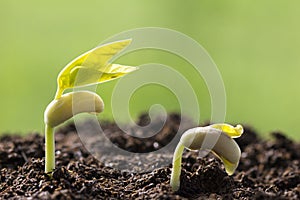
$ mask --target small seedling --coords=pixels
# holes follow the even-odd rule
[[[45,131],[45,172],[49,174],[55,169],[55,149],[54,128],[77,114],[86,112],[87,113],[98,113],[102,112],[104,108],[104,104],[100,96],[94,92],[84,91],[70,92],[66,94],[63,94],[66,89],[74,88],[106,82],[120,77],[137,69],[136,67],[126,66],[108,63],[110,59],[130,44],[131,40],[123,40],[97,47],[81,55],[67,65],[59,74],[57,80],[58,86],[54,100],[48,105],[44,113]],[[74,105],[77,109],[72,109]]]
[[[240,137],[243,132],[243,128],[240,124],[235,127],[227,124],[214,124],[209,126],[203,127],[199,127],[190,129],[183,133],[179,142],[175,150],[173,157],[173,166],[170,183],[173,191],[177,191],[180,186],[181,162],[184,149],[186,148],[190,150],[208,150],[212,151],[215,155],[221,159],[225,167],[225,169],[228,175],[232,175],[237,167],[238,166],[241,153],[240,149],[238,145],[232,138]]]

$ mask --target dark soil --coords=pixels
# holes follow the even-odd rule
[[[140,170],[121,170],[113,164],[114,160],[122,160],[122,155],[114,156],[107,156],[105,152],[95,157],[86,150],[93,146],[96,153],[97,145],[105,145],[99,140],[93,138],[91,133],[95,131],[91,122],[85,122],[85,128],[86,134],[90,139],[84,147],[76,132],[74,124],[68,125],[57,130],[56,137],[56,167],[52,180],[44,172],[44,137],[39,134],[30,134],[24,137],[7,135],[0,138],[0,164],[1,172],[0,199],[183,199],[188,198],[209,199],[300,199],[300,144],[292,141],[279,132],[271,133],[271,139],[267,140],[260,139],[254,130],[246,127],[243,136],[236,140],[241,147],[242,155],[238,169],[233,176],[229,176],[225,173],[224,168],[220,160],[210,154],[204,158],[200,157],[197,152],[185,152],[182,165],[181,186],[179,192],[173,193],[169,185],[171,169],[171,162],[159,167],[153,164],[158,160],[162,160],[163,156],[171,157],[172,155],[153,154],[151,151],[157,150],[169,143],[178,130],[182,132],[186,128],[192,128],[189,123],[176,114],[170,114],[159,134],[145,139],[139,139],[138,137],[126,135],[114,123],[104,122],[102,126],[106,136],[116,145],[123,149],[127,149],[132,152],[150,152],[147,158],[153,169],[145,172],[137,172]],[[140,125],[147,125],[149,121],[147,115],[142,115],[139,122]],[[129,161],[127,156],[123,161],[135,162],[135,155]],[[178,128],[181,121],[186,124],[182,129]],[[132,128],[131,131],[135,133],[139,132],[138,128]],[[151,132],[151,126],[147,130]],[[106,155],[106,159],[100,159]]]

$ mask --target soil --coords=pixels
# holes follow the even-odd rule
[[[107,156],[106,151],[99,154],[90,153],[92,148],[96,153],[99,147],[106,144],[101,143],[101,139],[96,139],[92,133],[97,131],[93,128],[95,124],[88,121],[82,125],[88,139],[84,145],[79,138],[74,124],[67,125],[57,130],[55,135],[56,139],[56,168],[51,179],[44,171],[44,136],[35,132],[24,137],[13,135],[3,135],[0,139],[0,164],[1,172],[0,199],[197,199],[300,199],[300,143],[288,139],[284,134],[277,132],[271,133],[271,139],[265,140],[261,139],[253,129],[246,126],[244,134],[236,140],[240,146],[242,154],[239,166],[235,173],[231,176],[227,175],[222,164],[219,159],[210,154],[204,157],[200,156],[198,152],[185,152],[183,158],[180,191],[172,192],[169,183],[171,171],[171,162],[168,161],[165,165],[155,165],[156,161],[171,157],[171,153],[152,153],[168,144],[178,131],[182,132],[187,128],[192,128],[188,120],[185,120],[176,114],[170,114],[159,134],[143,139],[123,133],[116,124],[109,122],[100,123],[105,136],[117,146],[128,151],[138,153],[148,153],[146,158],[148,166],[147,170],[140,172],[146,166],[137,164],[138,168],[123,170],[115,160],[120,160],[135,163],[140,157],[119,154],[115,156]],[[146,130],[138,127],[129,129],[134,133],[151,131],[154,126],[149,126]],[[147,115],[142,115],[138,123],[144,126],[150,123]],[[179,127],[180,122],[185,124],[184,128]],[[160,123],[158,118],[154,123]]]

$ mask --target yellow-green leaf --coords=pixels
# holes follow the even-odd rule
[[[81,55],[68,64],[60,73],[57,78],[58,86],[57,92],[55,98],[56,99],[60,98],[63,93],[65,89],[93,84],[100,83],[118,78],[124,75],[137,69],[136,67],[126,66],[121,65],[117,64],[113,64],[109,63],[109,60],[123,49],[130,44],[131,40],[122,40],[97,47]]]
[[[243,127],[240,125],[238,125],[235,127],[228,124],[212,124],[214,125],[209,125],[212,127],[216,129],[218,129],[225,133],[226,134],[230,137],[232,138],[236,138],[241,136],[243,132]]]
[[[240,161],[235,162],[231,162],[223,156],[222,156],[218,154],[213,151],[211,152],[215,153],[213,154],[220,158],[224,165],[225,169],[225,171],[226,171],[228,175],[232,175],[235,171],[238,166],[239,162]]]
[[[126,66],[121,65],[117,64],[108,64],[105,70],[103,71],[98,70],[83,66],[78,66],[72,70],[70,74],[71,80],[71,87],[76,87],[85,86],[90,84],[101,83],[115,79],[120,77],[137,69],[136,67]]]

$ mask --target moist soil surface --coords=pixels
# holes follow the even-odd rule
[[[300,199],[300,144],[287,138],[284,134],[278,132],[270,133],[271,138],[262,140],[253,129],[244,125],[244,134],[235,140],[240,146],[242,153],[240,163],[235,173],[231,176],[227,175],[220,160],[210,153],[204,157],[197,152],[186,151],[183,156],[180,190],[176,192],[172,191],[169,185],[171,170],[170,153],[152,153],[168,144],[176,134],[178,135],[188,128],[192,128],[188,120],[185,120],[176,114],[170,114],[159,133],[146,138],[142,138],[124,133],[115,123],[109,122],[100,123],[104,133],[97,132],[94,122],[85,121],[82,125],[81,131],[86,133],[85,145],[79,137],[74,124],[69,124],[56,130],[56,168],[51,179],[44,171],[44,138],[42,134],[32,133],[22,137],[15,135],[3,135],[0,139],[0,164],[1,172],[0,199]],[[105,145],[101,139],[97,139],[92,133],[105,135],[112,143],[122,149],[132,152],[131,156],[119,154],[115,156],[109,151],[105,152],[101,146]],[[137,123],[148,128],[139,127],[129,128],[132,133],[147,132],[154,132],[155,126],[146,126],[150,123],[148,115],[142,115]],[[141,158],[134,156],[137,153],[146,153],[147,157],[143,161],[135,162]],[[127,160],[128,169],[124,170],[119,165]],[[154,165],[161,160],[169,160],[165,165]],[[99,155],[90,151],[98,152],[96,148],[102,148]],[[159,123],[160,119],[156,119],[153,124]],[[186,125],[180,128],[180,122]],[[145,166],[148,170],[142,171]]]

